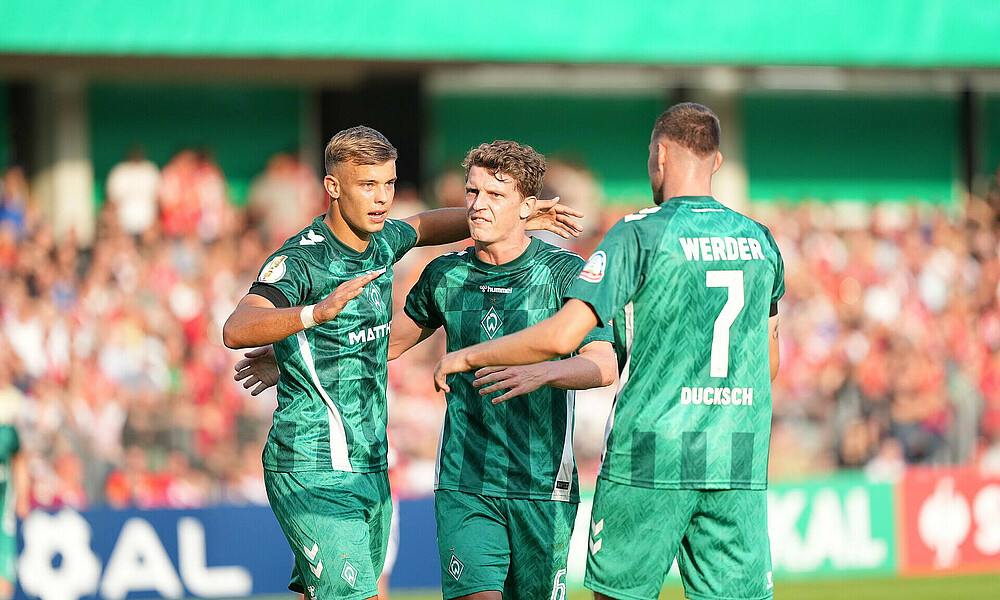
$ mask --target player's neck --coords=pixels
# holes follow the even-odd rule
[[[485,263],[496,265],[504,264],[512,261],[516,259],[524,253],[532,239],[521,233],[508,239],[489,243],[475,242],[475,252],[478,259]]]
[[[675,197],[692,196],[712,196],[711,186],[712,172],[709,164],[704,162],[683,161],[672,164],[666,169],[662,188],[664,201]]]
[[[663,183],[663,197],[665,201],[675,197],[694,196],[712,196],[711,183],[711,178],[697,177],[687,177],[681,178],[669,179]]]
[[[364,252],[367,248],[370,242],[371,234],[367,232],[357,230],[350,225],[332,204],[324,219],[324,221],[336,238],[345,245],[354,250],[360,252]]]

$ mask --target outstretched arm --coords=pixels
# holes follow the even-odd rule
[[[451,391],[446,382],[447,375],[493,365],[523,365],[541,362],[569,354],[578,348],[589,332],[599,324],[597,316],[588,304],[576,299],[570,299],[556,314],[530,327],[506,336],[459,350],[445,355],[436,367],[434,377],[437,390]]]
[[[234,349],[268,345],[288,337],[307,328],[303,321],[302,307],[276,308],[270,300],[255,294],[246,294],[226,322],[223,329],[223,342],[228,347]],[[312,315],[315,324],[321,324],[331,320],[339,314],[350,300],[359,295],[365,285],[383,273],[386,269],[381,269],[354,278],[343,283],[321,301],[314,305]]]
[[[505,393],[491,401],[494,405],[515,397],[529,393],[543,386],[577,390],[608,386],[615,382],[617,373],[616,357],[611,342],[595,341],[585,345],[576,356],[566,359],[520,366],[483,367],[477,371],[474,386],[481,387],[480,396],[507,389]]]
[[[416,246],[441,245],[465,239],[470,236],[467,219],[467,210],[463,208],[442,208],[423,212],[405,219],[416,231],[418,236]],[[559,197],[547,200],[536,200],[535,205],[535,212],[527,219],[526,230],[548,230],[564,238],[578,237],[582,230],[575,218],[583,217],[582,213],[559,203]]]

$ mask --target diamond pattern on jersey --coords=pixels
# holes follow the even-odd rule
[[[448,406],[440,444],[437,488],[510,498],[578,500],[575,465],[565,452],[567,429],[572,427],[572,413],[566,391],[547,387],[495,406],[489,400],[503,392],[483,397],[472,384],[472,372],[449,376]],[[449,352],[524,329],[554,314],[562,305],[563,294],[583,266],[582,258],[535,239],[520,258],[496,267],[477,261],[472,250],[446,255],[431,262],[408,295],[405,310],[416,322],[428,327],[444,326]],[[560,469],[570,486],[555,493]],[[610,332],[605,329],[596,335],[610,341]]]

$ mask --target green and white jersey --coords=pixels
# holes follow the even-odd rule
[[[575,391],[545,387],[495,406],[490,401],[503,392],[482,396],[473,385],[474,372],[449,375],[450,392],[447,396],[447,410],[440,436],[435,488],[516,499],[579,501],[576,467],[573,453],[572,436]],[[563,297],[585,262],[577,255],[534,238],[517,259],[498,266],[479,261],[472,248],[438,257],[427,266],[407,297],[404,312],[418,324],[429,329],[445,328],[449,352],[524,329],[554,314],[563,305]],[[583,343],[599,340],[611,342],[612,333],[608,327],[597,327]]]
[[[609,421],[601,477],[633,486],[672,489],[766,489],[771,410],[768,321],[784,291],[784,266],[778,249],[767,228],[708,197],[681,197],[625,217],[610,230],[566,296],[588,302],[602,323],[613,320],[621,373],[619,388]]]
[[[372,235],[367,249],[362,254],[339,242],[320,215],[311,225],[292,237],[270,257],[250,291],[268,298],[276,306],[303,306],[319,302],[343,282],[370,271],[385,268],[387,272],[366,285],[361,295],[351,300],[336,318],[273,344],[281,374],[277,388],[278,404],[263,455],[264,468],[277,472],[334,470],[356,472],[372,472],[386,470],[387,374],[388,339],[392,307],[392,267],[416,242],[417,234],[411,226],[401,221],[387,220],[382,231]]]

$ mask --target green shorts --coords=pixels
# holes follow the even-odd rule
[[[658,598],[668,571],[676,557],[687,598],[694,600],[724,599],[759,600],[771,598],[773,594],[771,559],[767,525],[766,491],[732,490],[668,490],[643,488],[598,479],[593,506],[585,584],[589,589],[620,600],[649,600]]]
[[[443,598],[447,600],[481,591],[501,591],[504,599],[540,600],[547,599],[565,600],[565,575],[570,540],[578,506],[574,503],[546,500],[509,499],[439,489],[435,494],[435,512],[440,559]]]
[[[382,571],[390,529],[392,506],[387,472],[355,473],[335,471],[301,472],[277,472],[265,470],[264,481],[270,504],[294,554],[295,562],[289,589],[304,594],[309,598],[352,600],[378,596],[377,581]]]

